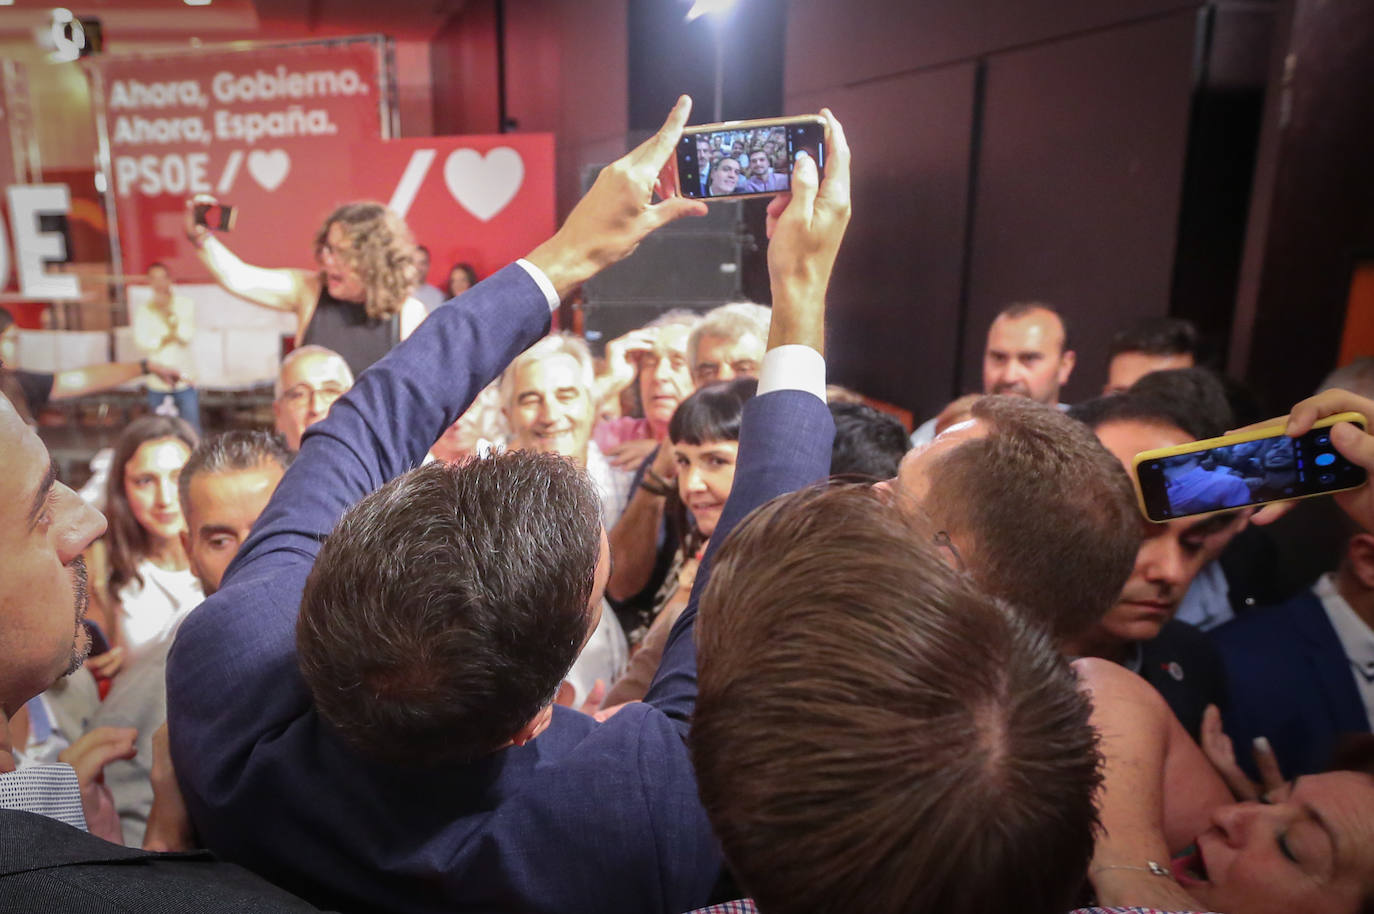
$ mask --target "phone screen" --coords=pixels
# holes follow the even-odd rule
[[[234,207],[215,204],[197,204],[194,213],[196,223],[221,231],[228,231],[232,230],[236,215]]]
[[[1363,468],[1349,462],[1331,445],[1329,426],[1315,428],[1295,439],[1285,435],[1229,444],[1193,452],[1139,462],[1136,467],[1145,509],[1150,520],[1156,521],[1337,491],[1362,485],[1367,477]]]
[[[824,123],[813,118],[786,124],[752,125],[746,122],[722,130],[684,134],[677,151],[679,186],[683,196],[693,198],[728,198],[760,193],[778,193],[790,190],[790,175],[797,153],[804,150],[813,158],[820,169],[824,169]]]

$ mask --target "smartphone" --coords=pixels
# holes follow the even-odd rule
[[[676,160],[679,191],[684,197],[699,199],[738,199],[772,195],[790,190],[790,175],[797,153],[804,150],[812,157],[823,175],[825,152],[825,120],[817,114],[799,117],[735,121],[686,128],[677,149]]]
[[[232,206],[216,204],[195,204],[193,214],[196,223],[218,231],[232,231],[236,218],[236,209]]]
[[[1310,431],[1294,439],[1287,436],[1280,425],[1139,453],[1134,460],[1134,476],[1142,511],[1147,519],[1160,524],[1174,519],[1347,490],[1366,484],[1366,470],[1343,457],[1330,443],[1330,427],[1339,422],[1351,422],[1365,429],[1367,419],[1360,413],[1346,412],[1320,420]]]

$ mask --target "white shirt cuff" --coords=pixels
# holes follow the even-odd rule
[[[515,262],[526,271],[545,295],[550,311],[557,309],[560,303],[560,299],[555,287],[540,268],[522,257]]]
[[[825,361],[822,355],[811,347],[799,344],[788,344],[768,350],[764,356],[761,364],[757,394],[761,395],[777,390],[789,389],[809,392],[826,403],[826,382]]]

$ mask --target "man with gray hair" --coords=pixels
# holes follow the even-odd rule
[[[354,376],[346,361],[341,355],[325,347],[311,344],[294,349],[283,361],[274,388],[273,410],[276,428],[283,436],[291,452],[299,452],[302,436],[308,427],[324,419],[333,403],[354,385]]]
[[[511,430],[509,448],[564,455],[586,470],[601,495],[603,523],[608,528],[615,525],[629,498],[633,473],[612,467],[591,436],[596,416],[594,365],[587,345],[580,337],[561,332],[545,337],[518,356],[504,372],[500,384],[502,408]]]
[[[563,332],[546,336],[517,356],[501,375],[500,388],[503,410],[511,430],[509,448],[564,456],[586,471],[600,496],[602,523],[608,529],[614,526],[629,499],[633,473],[613,467],[590,436],[596,416],[594,396],[594,367],[586,343],[580,338]],[[559,703],[580,706],[594,696],[598,679],[605,686],[623,674],[629,659],[628,640],[614,612],[603,610],[597,626],[565,678],[559,693]]]
[[[749,302],[738,302],[720,306],[707,313],[691,333],[688,342],[688,358],[694,382],[699,387],[712,383],[731,380],[737,377],[756,377],[769,331],[771,311],[765,306]]]

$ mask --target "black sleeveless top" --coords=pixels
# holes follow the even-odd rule
[[[345,302],[333,298],[322,284],[320,295],[313,315],[302,338],[298,341],[299,345],[320,345],[337,352],[346,362],[356,376],[387,353],[399,340],[399,314],[380,320],[369,319],[363,303]]]

